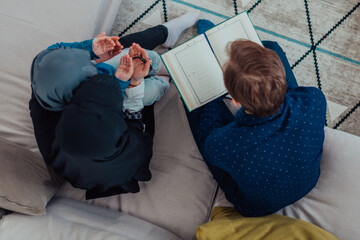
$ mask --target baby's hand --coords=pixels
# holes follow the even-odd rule
[[[147,76],[149,72],[150,68],[151,60],[149,60],[148,55],[145,49],[141,48],[139,44],[133,43],[129,50],[129,54],[132,59],[133,59],[134,65],[134,72],[132,78],[134,80],[139,80]]]
[[[115,76],[119,79],[124,81],[128,81],[132,76],[134,71],[134,68],[132,59],[129,55],[125,54],[127,55],[122,56],[120,62],[120,63],[115,74]]]

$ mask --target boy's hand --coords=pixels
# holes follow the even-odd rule
[[[129,54],[130,56],[133,60],[134,66],[134,72],[132,78],[134,80],[139,80],[147,76],[149,72],[151,61],[150,59],[149,61],[148,55],[145,50],[141,48],[139,44],[133,43],[129,50]]]
[[[133,62],[131,57],[127,54],[123,56],[122,56],[120,60],[120,63],[115,74],[116,77],[121,80],[127,81],[132,77],[134,70]]]
[[[101,59],[98,59],[94,60],[98,63],[106,61],[110,59],[120,53],[123,48],[123,47],[119,42],[119,37],[114,36],[110,37],[106,36],[104,32],[94,38],[93,41],[93,52]]]

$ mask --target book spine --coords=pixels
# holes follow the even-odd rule
[[[212,53],[216,56],[212,47],[212,45],[211,45],[207,36],[206,33],[203,33],[207,42],[208,42],[209,47],[210,46]]]

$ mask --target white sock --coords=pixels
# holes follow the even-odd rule
[[[168,36],[166,40],[162,45],[162,46],[167,48],[172,47],[174,46],[178,39],[181,33],[186,29],[194,25],[198,18],[200,13],[200,11],[191,11],[177,18],[170,20],[170,21],[163,24],[168,30]]]

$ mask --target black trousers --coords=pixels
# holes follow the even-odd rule
[[[143,31],[127,35],[119,39],[119,42],[126,48],[130,47],[134,43],[138,43],[141,47],[146,49],[151,50],[158,46],[166,41],[168,35],[168,31],[166,27],[162,25],[159,25],[152,28],[147,29]],[[154,104],[150,106],[145,106],[142,112],[143,117],[143,121],[145,125],[145,131],[154,137],[155,128],[154,111]]]
[[[150,28],[140,32],[130,34],[120,38],[119,41],[122,45],[126,48],[130,47],[132,43],[137,43],[142,47],[149,50],[152,50],[159,45],[164,43],[165,42],[168,35],[168,31],[166,27],[162,25],[159,25],[152,28]]]

